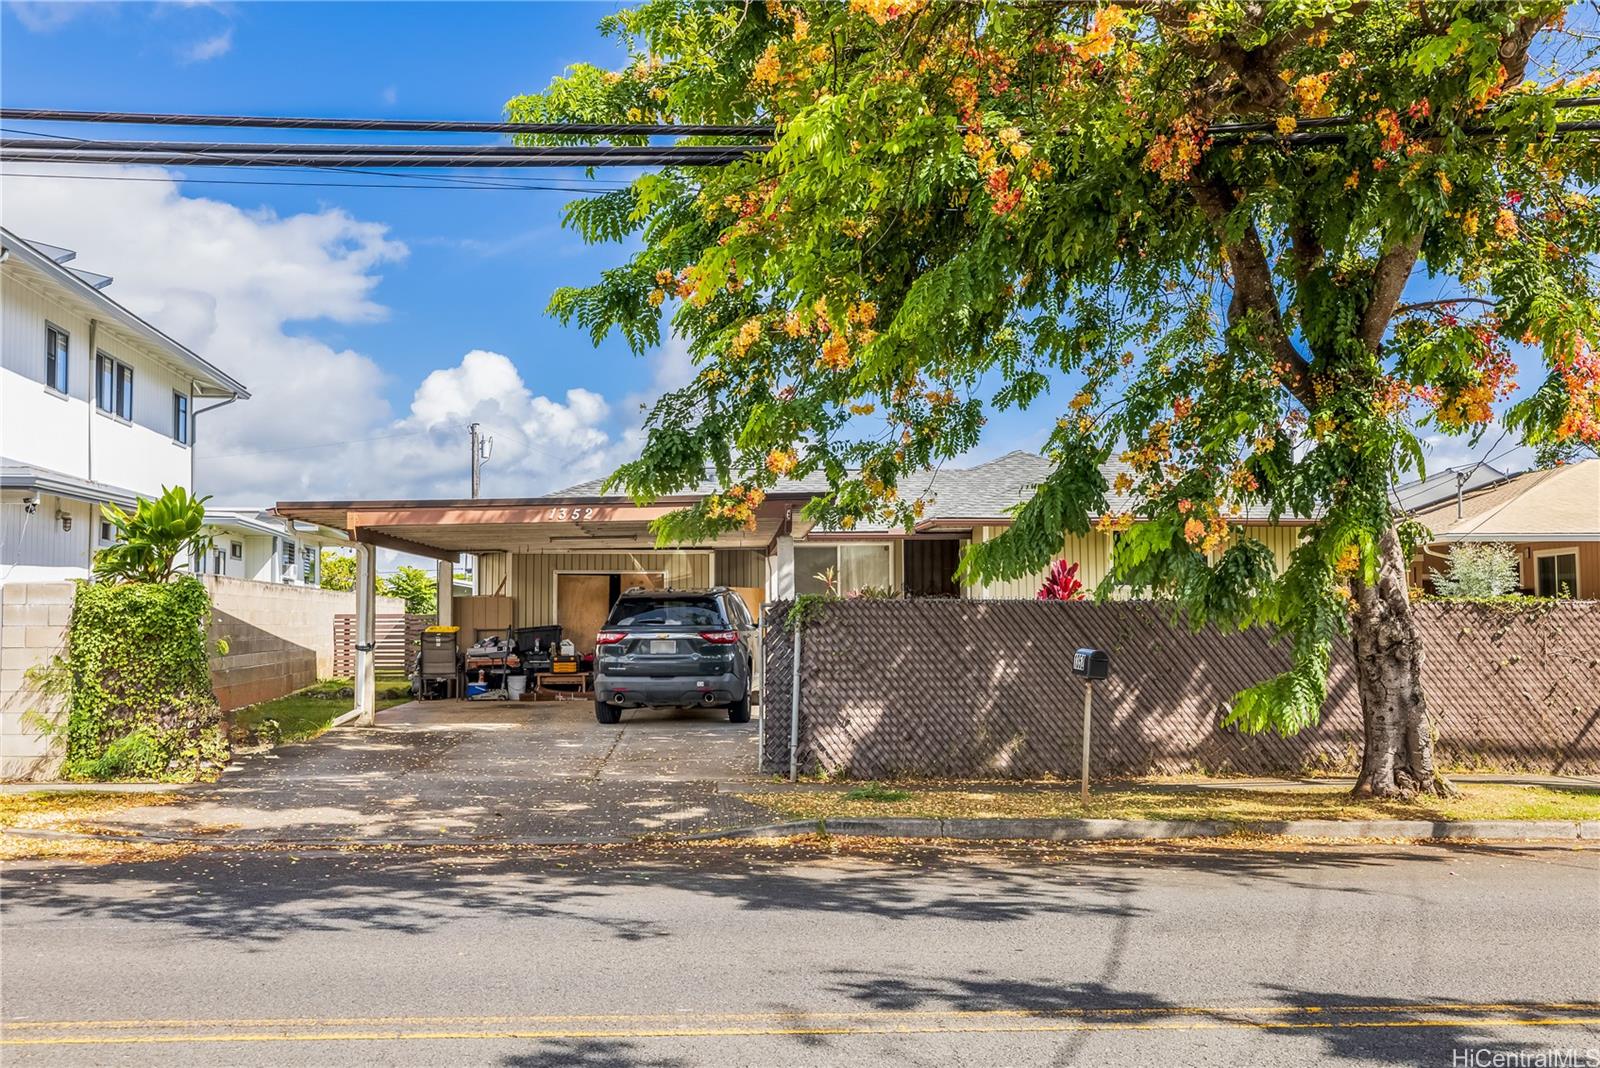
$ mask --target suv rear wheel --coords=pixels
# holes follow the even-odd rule
[[[729,721],[733,723],[749,723],[751,716],[751,706],[748,692],[744,698],[728,706],[727,713]]]
[[[621,707],[610,705],[603,701],[595,700],[595,713],[598,723],[606,725],[614,725],[619,723],[622,712]]]

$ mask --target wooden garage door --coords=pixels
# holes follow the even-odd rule
[[[579,655],[593,653],[596,635],[603,626],[613,604],[622,591],[633,587],[660,588],[665,584],[661,573],[624,573],[620,574],[557,574],[556,579],[556,621],[563,629],[563,638],[573,642]]]

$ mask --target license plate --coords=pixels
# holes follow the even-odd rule
[[[672,654],[677,652],[677,642],[674,640],[652,640],[649,644],[649,652],[653,654]]]

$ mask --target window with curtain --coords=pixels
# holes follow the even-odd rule
[[[820,595],[828,592],[827,581],[819,576],[831,571],[837,595],[844,596],[867,587],[888,588],[891,584],[890,552],[892,547],[888,544],[867,544],[863,545],[796,545],[795,550],[795,587],[797,595]]]

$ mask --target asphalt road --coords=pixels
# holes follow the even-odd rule
[[[634,848],[597,852],[409,854],[209,853],[167,862],[102,866],[14,865],[4,875],[1,1061],[13,1065],[831,1065],[1147,1065],[1454,1064],[1451,1053],[1600,1049],[1600,852],[1569,849],[1343,847],[1291,852],[1071,849],[952,853],[897,846],[840,856],[813,848]]]

